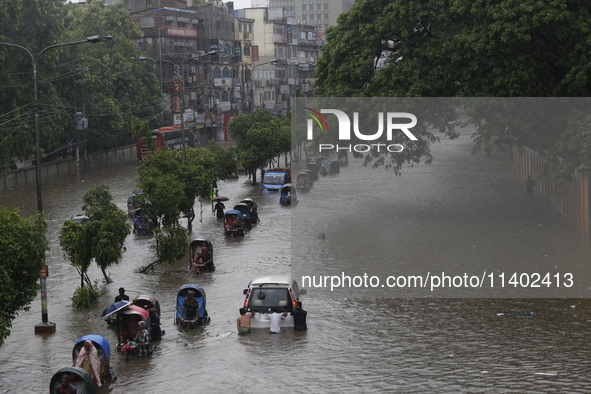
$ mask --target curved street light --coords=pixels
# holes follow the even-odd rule
[[[182,67],[185,62],[198,59],[205,56],[214,55],[218,53],[218,51],[209,51],[207,53],[190,57],[185,59],[179,63],[174,62],[170,60],[164,59],[155,59],[148,57],[143,56],[139,57],[132,57],[132,60],[148,61],[159,62],[164,62],[172,64],[174,66],[179,66],[181,70],[181,74],[184,75],[182,72]],[[182,141],[183,157],[183,161],[186,161],[186,145],[185,136],[184,113],[185,108],[181,103],[181,119]],[[179,98],[181,98],[180,90],[178,93]],[[183,80],[183,86],[184,84],[184,78]]]
[[[254,73],[254,71],[257,67],[268,64],[278,65],[278,63],[282,61],[282,59],[276,58],[276,59],[258,64],[252,67],[251,72],[251,77],[250,94],[251,98],[250,105],[250,113],[254,112],[253,111],[254,103],[254,92],[253,85],[254,77],[253,79]]]
[[[41,165],[40,161],[41,157],[40,142],[39,117],[38,108],[38,89],[37,66],[39,59],[47,50],[60,47],[85,43],[96,43],[113,39],[112,36],[95,35],[82,40],[51,45],[43,49],[35,57],[30,50],[23,46],[12,43],[0,42],[0,45],[22,49],[28,54],[31,60],[33,69],[33,85],[34,89],[33,106],[34,118],[35,140],[36,180],[37,198],[38,213],[43,214],[42,203],[41,172]],[[42,323],[35,326],[35,333],[42,333],[47,332],[51,333],[55,332],[55,323],[48,322],[47,304],[46,283],[47,270],[45,265],[44,273],[41,276],[41,289],[42,311]]]

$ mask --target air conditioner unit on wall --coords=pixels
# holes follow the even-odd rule
[[[205,55],[205,52],[203,51],[197,51],[197,56],[201,56]]]

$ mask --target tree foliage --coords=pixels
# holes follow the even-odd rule
[[[327,41],[317,67],[317,96],[336,97],[560,97],[587,97],[591,91],[591,5],[577,0],[526,1],[508,0],[483,1],[461,0],[362,0],[355,3],[348,12],[339,16],[338,25],[327,30]],[[580,128],[575,132],[562,129],[537,134],[522,127],[523,134],[514,128],[506,127],[495,130],[483,128],[477,131],[475,150],[484,149],[487,153],[494,147],[508,143],[544,147],[543,153],[583,158],[587,156],[580,142],[588,140],[589,129]],[[567,167],[580,167],[583,163],[575,158]]]
[[[37,0],[32,1],[14,0],[0,6],[0,41],[20,45],[28,49],[38,61],[39,113],[42,151],[44,156],[53,157],[70,155],[76,146],[85,146],[90,152],[131,143],[130,126],[134,118],[150,121],[152,126],[156,126],[156,119],[161,110],[159,86],[152,67],[144,62],[132,61],[131,56],[142,56],[131,39],[141,35],[139,28],[130,22],[121,2],[106,6],[103,1],[91,0],[82,4],[63,1]],[[0,168],[6,169],[12,161],[34,158],[35,147],[33,105],[32,60],[23,49],[0,45],[0,109]],[[51,45],[79,41],[94,35],[112,35],[114,40],[95,44],[87,43],[49,49],[39,56],[41,51]],[[90,127],[83,133],[74,129],[73,119],[75,114],[84,111]]]
[[[91,283],[87,275],[87,271],[93,259],[103,273],[105,281],[110,281],[105,270],[110,266],[118,263],[121,257],[121,250],[117,247],[118,243],[122,244],[131,231],[130,226],[127,222],[127,214],[112,203],[112,197],[108,190],[108,187],[103,185],[89,191],[84,196],[83,212],[87,218],[79,224],[67,219],[60,231],[60,245],[64,252],[65,257],[69,259],[72,265],[76,267],[81,277],[81,287],[86,283],[90,285]]]
[[[29,304],[33,301],[39,288],[38,283],[40,271],[44,264],[45,254],[49,247],[46,235],[46,228],[40,217],[34,217],[27,219],[21,217],[18,210],[11,211],[4,207],[0,207],[0,339],[0,347],[3,343],[5,338],[9,335],[12,322],[20,310],[26,309]]]
[[[236,161],[233,149],[224,149],[214,143],[208,148],[187,148],[185,161],[183,151],[167,150],[160,150],[149,156],[141,162],[137,184],[142,193],[139,197],[142,214],[156,217],[163,227],[156,233],[156,240],[153,246],[158,258],[156,262],[144,267],[142,271],[150,270],[156,265],[162,262],[170,262],[183,256],[187,249],[187,236],[185,230],[180,227],[180,220],[182,216],[188,219],[189,229],[195,216],[194,207],[196,200],[209,198],[213,185],[217,180],[226,178],[236,173]]]
[[[289,152],[291,149],[291,130],[288,118],[274,116],[267,110],[260,109],[250,114],[242,114],[234,117],[228,125],[232,137],[237,143],[237,156],[239,161],[242,166],[254,175],[257,169],[262,168],[279,155]],[[253,183],[256,183],[256,177],[253,177]]]

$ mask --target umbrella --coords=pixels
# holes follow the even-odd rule
[[[210,200],[215,201],[222,201],[220,202],[228,201],[229,199],[228,197],[222,196],[218,196],[213,198]]]
[[[130,305],[133,304],[129,301],[125,300],[123,301],[119,301],[112,304],[103,311],[101,318],[105,318],[110,316],[119,311],[126,308]]]

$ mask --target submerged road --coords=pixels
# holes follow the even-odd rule
[[[58,232],[63,221],[80,212],[84,193],[97,185],[108,185],[117,205],[124,210],[138,173],[135,167],[106,168],[99,172],[69,177],[44,184],[44,202],[52,247],[48,257],[49,320],[57,324],[57,333],[48,336],[34,335],[33,328],[41,319],[39,299],[15,319],[11,334],[0,351],[0,392],[47,393],[50,376],[59,369],[72,364],[71,351],[76,339],[90,333],[105,336],[115,348],[116,333],[99,318],[103,309],[111,303],[119,287],[126,287],[128,295],[152,294],[161,301],[164,336],[152,357],[126,359],[113,352],[110,362],[119,380],[101,393],[158,393],[167,391],[246,392],[470,392],[536,393],[541,392],[589,392],[591,385],[588,338],[590,305],[587,299],[502,298],[503,294],[434,293],[427,295],[407,289],[344,287],[332,289],[312,286],[302,300],[308,313],[308,333],[285,330],[278,336],[261,329],[241,338],[236,335],[235,320],[243,301],[242,291],[254,275],[270,273],[288,273],[293,269],[298,276],[363,275],[377,276],[423,274],[430,272],[471,273],[515,271],[549,271],[564,263],[566,267],[587,266],[591,256],[590,244],[539,195],[526,196],[523,184],[506,155],[471,156],[469,136],[455,141],[443,141],[433,146],[434,164],[404,169],[401,178],[354,162],[336,175],[319,179],[309,193],[299,195],[300,204],[289,209],[278,205],[279,196],[249,185],[244,178],[219,183],[221,194],[231,197],[226,208],[249,196],[258,201],[261,223],[242,239],[226,239],[222,234],[222,223],[212,215],[210,204],[203,207],[203,222],[195,221],[192,236],[204,236],[213,242],[216,272],[196,276],[187,270],[187,260],[160,266],[151,274],[138,274],[135,269],[154,260],[150,237],[129,236],[121,263],[108,271],[114,283],[103,285],[104,295],[95,307],[87,311],[72,310],[69,299],[80,282],[75,270],[64,258],[58,244]],[[211,324],[186,332],[173,324],[176,290],[185,283],[198,283],[205,289]],[[34,189],[21,189],[0,196],[0,204],[20,208],[24,215],[35,213],[36,202]],[[101,272],[93,266],[90,277],[101,281]],[[528,316],[500,312],[536,312]]]

